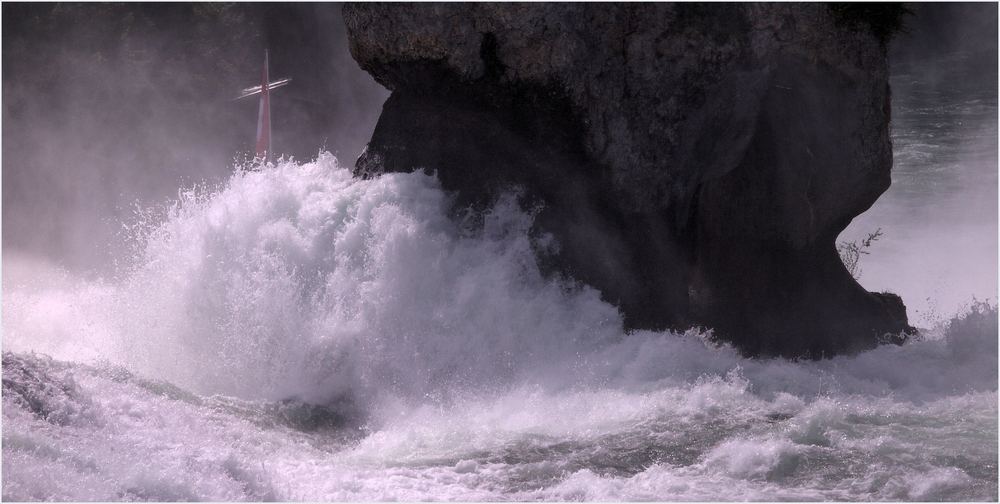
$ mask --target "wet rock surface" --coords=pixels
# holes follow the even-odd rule
[[[366,152],[358,161],[357,174],[365,176],[391,171],[436,170],[444,187],[457,192],[456,209],[487,207],[500,192],[518,186],[524,205],[540,208],[536,220],[537,231],[552,233],[561,245],[557,254],[542,257],[547,266],[598,288],[606,300],[619,305],[630,328],[658,328],[709,325],[748,354],[818,357],[868,348],[908,327],[900,298],[865,292],[841,265],[834,243],[839,233],[889,187],[891,163],[888,73],[884,40],[859,22],[847,22],[825,5],[742,4],[738,5],[666,4],[587,5],[565,4],[440,5],[364,4],[344,7],[353,57],[391,93]]]

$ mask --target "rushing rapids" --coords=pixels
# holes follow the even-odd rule
[[[27,273],[32,282],[4,281],[3,498],[15,500],[305,500],[458,499],[462,500],[753,499],[997,499],[997,308],[979,304],[909,343],[816,362],[743,358],[732,348],[712,343],[706,332],[624,332],[620,313],[585,284],[540,274],[536,251],[556,253],[558,244],[529,233],[532,217],[508,194],[481,215],[449,216],[450,198],[434,176],[414,172],[357,180],[329,154],[309,163],[283,161],[256,171],[238,172],[220,189],[185,192],[159,223],[139,226],[140,251],[120,280],[88,281],[32,264],[6,263]]]
[[[122,227],[131,247],[115,249],[119,275],[105,280],[82,277],[5,246],[3,252],[3,500],[997,500],[997,101],[995,77],[979,79],[974,55],[954,54],[937,61],[893,68],[893,187],[837,239],[851,241],[881,227],[885,234],[861,263],[861,285],[902,295],[920,332],[907,342],[822,360],[749,359],[715,339],[710,330],[668,331],[630,330],[620,311],[583,278],[546,274],[545,261],[571,251],[573,243],[533,231],[545,209],[524,204],[525,193],[506,193],[483,206],[455,213],[457,194],[446,190],[445,173],[385,173],[362,181],[326,153],[307,163],[281,161],[257,171],[239,171],[218,186],[183,191],[167,205],[145,208]]]

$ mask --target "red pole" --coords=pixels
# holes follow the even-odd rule
[[[270,121],[269,88],[268,53],[265,49],[265,59],[262,73],[261,90],[261,95],[259,109],[256,144],[256,156],[266,161],[270,151],[271,126]]]

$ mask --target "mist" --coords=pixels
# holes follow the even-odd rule
[[[977,301],[997,299],[997,172],[997,6],[993,4],[913,4],[906,31],[893,41],[889,54],[893,103],[892,131],[894,158],[892,185],[869,210],[860,216],[841,234],[841,240],[855,241],[880,228],[883,235],[862,258],[860,283],[870,290],[895,292],[903,296],[912,322],[925,327],[939,322]]]
[[[253,148],[257,110],[256,99],[233,101],[239,89],[258,84],[265,48],[271,52],[271,78],[293,77],[292,84],[272,93],[273,148],[277,154],[307,160],[326,149],[351,165],[367,141],[388,92],[362,71],[350,57],[339,4],[3,4],[3,249],[6,266],[12,257],[30,257],[86,276],[113,274],[118,251],[130,239],[124,226],[138,219],[138,208],[148,214],[178,196],[178,192],[196,186],[213,186],[225,180]]]
[[[133,238],[128,227],[143,219],[156,219],[181,192],[197,186],[213,187],[224,181],[253,148],[257,106],[255,99],[233,101],[238,89],[258,83],[264,48],[271,50],[271,78],[292,77],[293,83],[271,95],[274,151],[306,161],[326,149],[350,167],[369,138],[388,93],[351,59],[339,4],[33,4],[3,4],[3,245],[5,281],[38,276],[10,269],[12,264],[54,267],[89,277],[115,274]],[[867,289],[899,292],[919,321],[948,315],[973,299],[996,298],[997,135],[995,114],[970,111],[969,106],[996,104],[996,34],[995,4],[914,4],[904,32],[892,41],[889,54],[894,94],[895,163],[892,187],[839,238],[854,241],[879,228],[884,235],[862,259],[860,281]],[[928,117],[935,119],[939,143],[915,136],[913,126]],[[958,106],[932,115],[942,99]]]
[[[614,233],[583,234],[578,247],[544,228],[545,211],[508,191],[479,208],[464,205],[442,169],[406,169],[362,177],[354,165],[370,140],[389,93],[352,59],[340,4],[101,4],[6,3],[2,4],[2,443],[0,500],[15,501],[979,501],[997,502],[997,4],[917,4],[889,46],[893,185],[837,238],[848,243],[882,230],[854,273],[866,290],[896,292],[906,304],[859,290],[823,238],[828,260],[791,269],[785,248],[769,262],[713,263],[735,271],[716,284],[751,285],[743,302],[719,303],[717,311],[744,311],[748,329],[761,312],[775,320],[798,317],[754,301],[794,297],[817,263],[899,322],[899,330],[844,324],[821,334],[830,341],[855,340],[868,346],[833,354],[748,354],[716,326],[629,327],[626,310],[581,275],[548,268],[550,256],[572,248],[586,261],[610,263],[623,253],[596,254]],[[761,101],[776,114],[750,113],[769,128],[735,171],[762,203],[801,195],[783,175],[752,172],[797,149],[787,171],[795,176],[803,145],[820,145],[806,201],[865,195],[864,205],[881,185],[828,183],[858,170],[830,160],[865,158],[869,136],[845,141],[856,156],[833,156],[864,115],[878,141],[877,183],[885,183],[885,68],[870,11],[851,15],[867,24],[830,30],[822,6],[753,6],[729,17],[727,4],[686,5],[641,28],[613,61],[626,75],[665,42],[681,56],[716,57],[690,48],[710,39],[736,40],[736,50],[755,55],[754,41],[773,36],[775,53],[812,50],[814,29],[821,44],[863,43],[828,60],[864,77],[824,90],[821,80],[841,72],[812,72],[810,60],[795,58],[786,73],[803,95],[767,91]],[[518,140],[520,115],[558,116],[563,98],[546,92],[507,119],[476,107],[448,109],[450,79],[431,74],[432,100],[396,103],[395,95],[416,92],[378,74],[397,90],[380,123],[404,146],[449,141],[479,157],[433,157],[473,180],[492,157],[522,169],[559,168],[545,183],[568,195],[578,183],[580,197],[546,200],[551,208],[566,209],[566,226],[603,218],[603,186],[576,178],[577,157],[545,152],[575,139],[571,121],[540,121],[531,141]],[[584,50],[569,68],[590,70],[597,43],[573,43],[577,34],[603,34],[590,42],[625,41],[646,7],[601,10],[579,5],[538,18],[500,5],[488,18],[459,5],[453,18],[401,24],[384,6],[364,5],[351,33],[359,59],[372,66],[358,34],[378,34],[369,57],[387,40],[420,46],[454,26],[479,44],[457,48],[494,79],[503,40],[534,40]],[[259,84],[265,49],[270,54],[270,77],[294,79],[271,94],[273,164],[243,170],[255,147],[258,101],[233,99],[241,89]],[[818,282],[820,295],[801,320],[865,317],[834,304],[843,293]],[[636,234],[620,242],[645,252],[655,237],[614,212],[607,226]],[[744,201],[742,192],[702,189],[694,207],[730,214],[710,198]],[[636,254],[651,285],[677,287],[656,267],[673,263]],[[582,12],[610,28],[607,34],[565,22]],[[696,120],[711,134],[729,106]],[[505,38],[477,32],[480,25],[510,23]],[[668,24],[691,21],[679,35],[652,41]],[[717,234],[760,229],[736,219]],[[750,256],[743,240],[719,253]],[[742,72],[720,74],[736,89],[744,83]],[[773,273],[789,278],[763,284],[748,277]],[[366,158],[375,162],[383,142],[376,135]],[[663,294],[624,286],[642,300]],[[810,337],[792,324],[787,342]],[[496,87],[463,90],[479,100]],[[526,50],[515,59],[534,65],[536,52]],[[617,94],[604,94],[600,104],[619,105]],[[694,297],[682,278],[679,301]],[[662,72],[645,81],[660,89]]]

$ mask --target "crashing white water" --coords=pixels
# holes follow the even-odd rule
[[[145,229],[135,263],[121,279],[95,283],[5,257],[3,328],[4,353],[3,498],[9,500],[811,500],[997,500],[997,311],[981,304],[903,346],[884,346],[859,355],[812,362],[743,359],[732,348],[712,346],[700,333],[624,332],[618,311],[587,286],[541,275],[534,253],[552,246],[548,237],[528,234],[533,216],[520,210],[514,196],[500,199],[477,228],[449,215],[450,199],[434,177],[417,172],[357,180],[328,153],[309,163],[281,162],[258,171],[238,172],[219,190],[184,193],[160,224]]]

